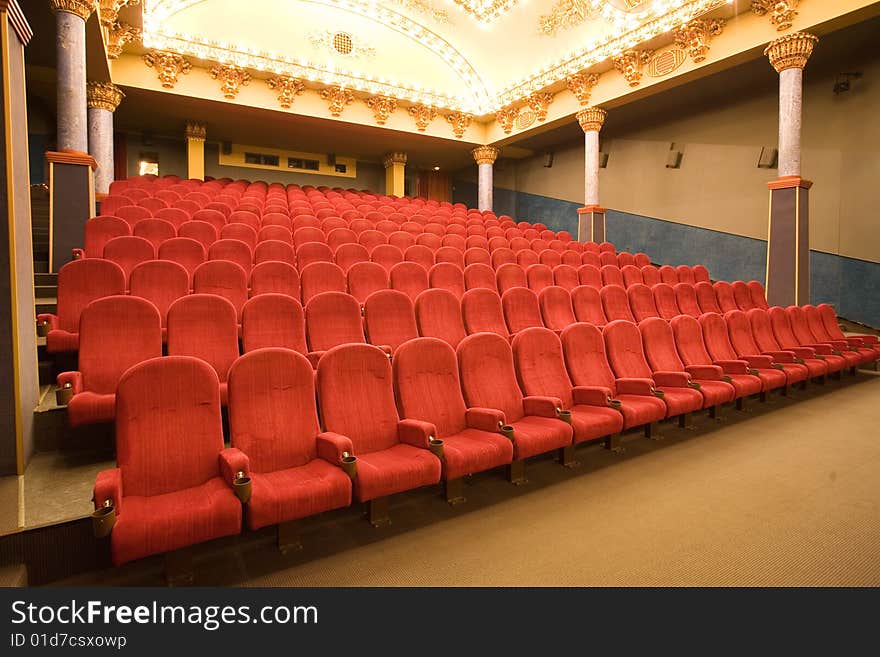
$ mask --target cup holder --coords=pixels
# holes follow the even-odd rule
[[[444,456],[444,440],[435,438],[433,436],[428,438],[429,449],[438,459],[443,460]]]
[[[557,409],[557,415],[559,419],[565,422],[570,425],[572,424],[572,414],[570,410]]]
[[[70,382],[66,382],[61,388],[56,389],[56,402],[58,406],[65,406],[70,403],[74,395],[74,391]]]
[[[354,480],[357,475],[357,457],[344,452],[340,460],[340,465],[350,479]]]
[[[108,499],[103,505],[94,511],[91,515],[93,531],[96,538],[105,538],[110,535],[116,521],[115,507],[113,506],[112,501]]]
[[[514,427],[511,425],[504,425],[503,423],[500,427],[500,432],[511,441],[514,439]]]
[[[38,320],[36,324],[36,331],[38,337],[47,337],[49,330],[49,322],[45,320]]]
[[[692,381],[688,381],[687,387],[692,388],[690,389],[700,390],[701,388],[700,384],[697,382]]]
[[[656,389],[652,389],[652,394],[656,397],[663,399],[665,398],[665,394],[662,390]]]
[[[252,491],[252,480],[242,472],[238,472],[235,476],[233,483],[233,489],[236,496],[243,504],[248,503],[251,497]]]
[[[617,410],[620,410],[622,406],[622,402],[618,399],[615,399],[611,398],[610,400],[609,398],[609,406]]]

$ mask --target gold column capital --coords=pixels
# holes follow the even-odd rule
[[[206,138],[206,124],[190,121],[186,123],[185,134],[187,141],[199,141],[204,142]]]
[[[75,14],[85,21],[95,11],[96,5],[95,0],[50,0],[50,7],[55,12],[63,12]]]
[[[500,149],[489,145],[485,145],[474,148],[471,152],[475,160],[478,165],[487,164],[493,164],[499,155],[500,153]]]
[[[815,45],[819,39],[815,35],[805,32],[799,32],[781,37],[771,42],[764,51],[774,69],[779,73],[786,69],[795,68],[803,69],[812,53]]]
[[[395,164],[406,164],[407,160],[407,154],[402,152],[393,152],[386,154],[383,158],[383,164],[386,169],[391,168]]]
[[[91,81],[87,83],[87,106],[91,109],[103,109],[112,112],[118,107],[125,95],[120,88],[113,84],[108,82],[93,82]]]
[[[587,107],[577,112],[576,117],[581,127],[584,132],[593,131],[600,132],[607,114],[606,110],[596,107]]]

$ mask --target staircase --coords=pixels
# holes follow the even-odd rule
[[[35,314],[44,313],[55,313],[57,308],[57,273],[49,273],[49,193],[47,185],[32,185],[30,191],[34,268]],[[45,352],[45,338],[38,338],[38,364],[40,385],[53,384],[52,362]]]

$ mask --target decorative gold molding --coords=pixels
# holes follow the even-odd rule
[[[296,96],[301,95],[305,89],[305,84],[299,79],[289,76],[275,76],[265,80],[269,88],[278,92],[277,99],[281,107],[286,109],[291,107],[294,101]]]
[[[723,31],[724,21],[720,19],[705,20],[701,19],[694,19],[673,31],[673,42],[679,47],[686,50],[694,62],[698,63],[706,59],[710,47],[709,43],[712,37],[720,35]]]
[[[527,105],[536,113],[537,121],[542,122],[546,119],[549,107],[554,98],[554,94],[547,92],[535,92],[530,95],[527,100]]]
[[[193,66],[181,55],[174,53],[162,51],[152,51],[143,55],[143,59],[147,66],[156,68],[159,80],[164,88],[174,88],[180,74],[188,74]]]
[[[452,126],[453,132],[456,138],[462,138],[473,119],[473,115],[463,112],[457,111],[446,115],[446,121]]]
[[[442,24],[451,24],[448,13],[445,9],[438,9],[428,0],[391,0],[393,3],[416,13],[429,15],[435,22]]]
[[[125,96],[126,95],[117,86],[111,83],[99,82],[90,82],[87,83],[87,107],[93,109],[103,109],[113,113]]]
[[[457,5],[466,12],[471,14],[479,21],[483,23],[488,24],[498,19],[516,5],[519,0],[451,0]]]
[[[141,33],[139,29],[125,22],[116,22],[108,27],[107,36],[107,55],[109,59],[117,59],[121,54],[124,46],[128,43],[139,38]]]
[[[584,132],[593,131],[600,132],[607,114],[606,110],[596,107],[587,107],[577,112],[576,117],[581,127]]]
[[[436,108],[422,104],[417,104],[408,108],[408,112],[415,122],[418,131],[424,132],[430,123],[436,118],[437,114]]]
[[[383,158],[383,164],[385,169],[389,169],[395,164],[406,164],[407,160],[407,154],[403,152],[393,152],[386,154]]]
[[[234,99],[238,94],[242,86],[247,86],[251,79],[250,74],[243,68],[230,64],[219,66],[215,66],[210,69],[211,78],[221,80],[221,92],[226,99]]]
[[[753,0],[751,4],[751,11],[757,15],[762,16],[769,14],[770,22],[775,26],[778,31],[784,31],[792,27],[793,22],[798,13],[796,10],[800,3],[800,0]]]
[[[540,34],[547,36],[555,36],[559,30],[572,28],[595,16],[596,10],[593,3],[589,0],[558,0],[551,9],[550,13],[539,16],[538,23],[538,30]]]
[[[199,141],[204,142],[206,138],[206,124],[190,121],[186,123],[185,136],[188,141]]]
[[[397,108],[397,100],[391,97],[379,95],[370,97],[365,100],[365,104],[372,110],[375,120],[378,125],[384,125],[389,117],[394,113]]]
[[[599,75],[594,73],[582,72],[569,76],[566,80],[567,87],[576,97],[580,105],[584,106],[589,104],[590,97],[593,89],[598,83]]]
[[[140,4],[140,0],[98,0],[99,17],[102,25],[109,29],[118,21],[118,14],[120,9],[125,6],[136,6]]]
[[[654,52],[650,50],[642,50],[630,49],[611,59],[616,70],[622,74],[629,84],[630,87],[635,87],[639,85],[642,75],[642,67],[649,62]]]
[[[475,160],[478,165],[487,164],[493,164],[496,160],[500,153],[500,149],[489,145],[484,145],[473,149],[471,152]]]
[[[341,115],[347,105],[351,104],[354,99],[354,95],[352,91],[338,86],[333,86],[322,90],[320,94],[322,99],[328,102],[328,104],[331,116],[337,117]]]
[[[50,0],[50,6],[53,11],[71,13],[76,15],[83,19],[85,22],[96,8],[96,0]]]
[[[819,39],[815,35],[805,32],[797,32],[779,38],[771,42],[767,47],[764,52],[768,57],[771,64],[778,73],[791,68],[798,68],[803,69],[812,53],[815,45]]]
[[[520,110],[518,109],[520,108],[508,107],[497,111],[495,116],[496,120],[501,126],[505,134],[510,134]]]

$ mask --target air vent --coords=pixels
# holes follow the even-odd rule
[[[353,46],[352,36],[344,32],[339,32],[334,34],[332,42],[335,50],[342,55],[347,55],[352,54]]]

